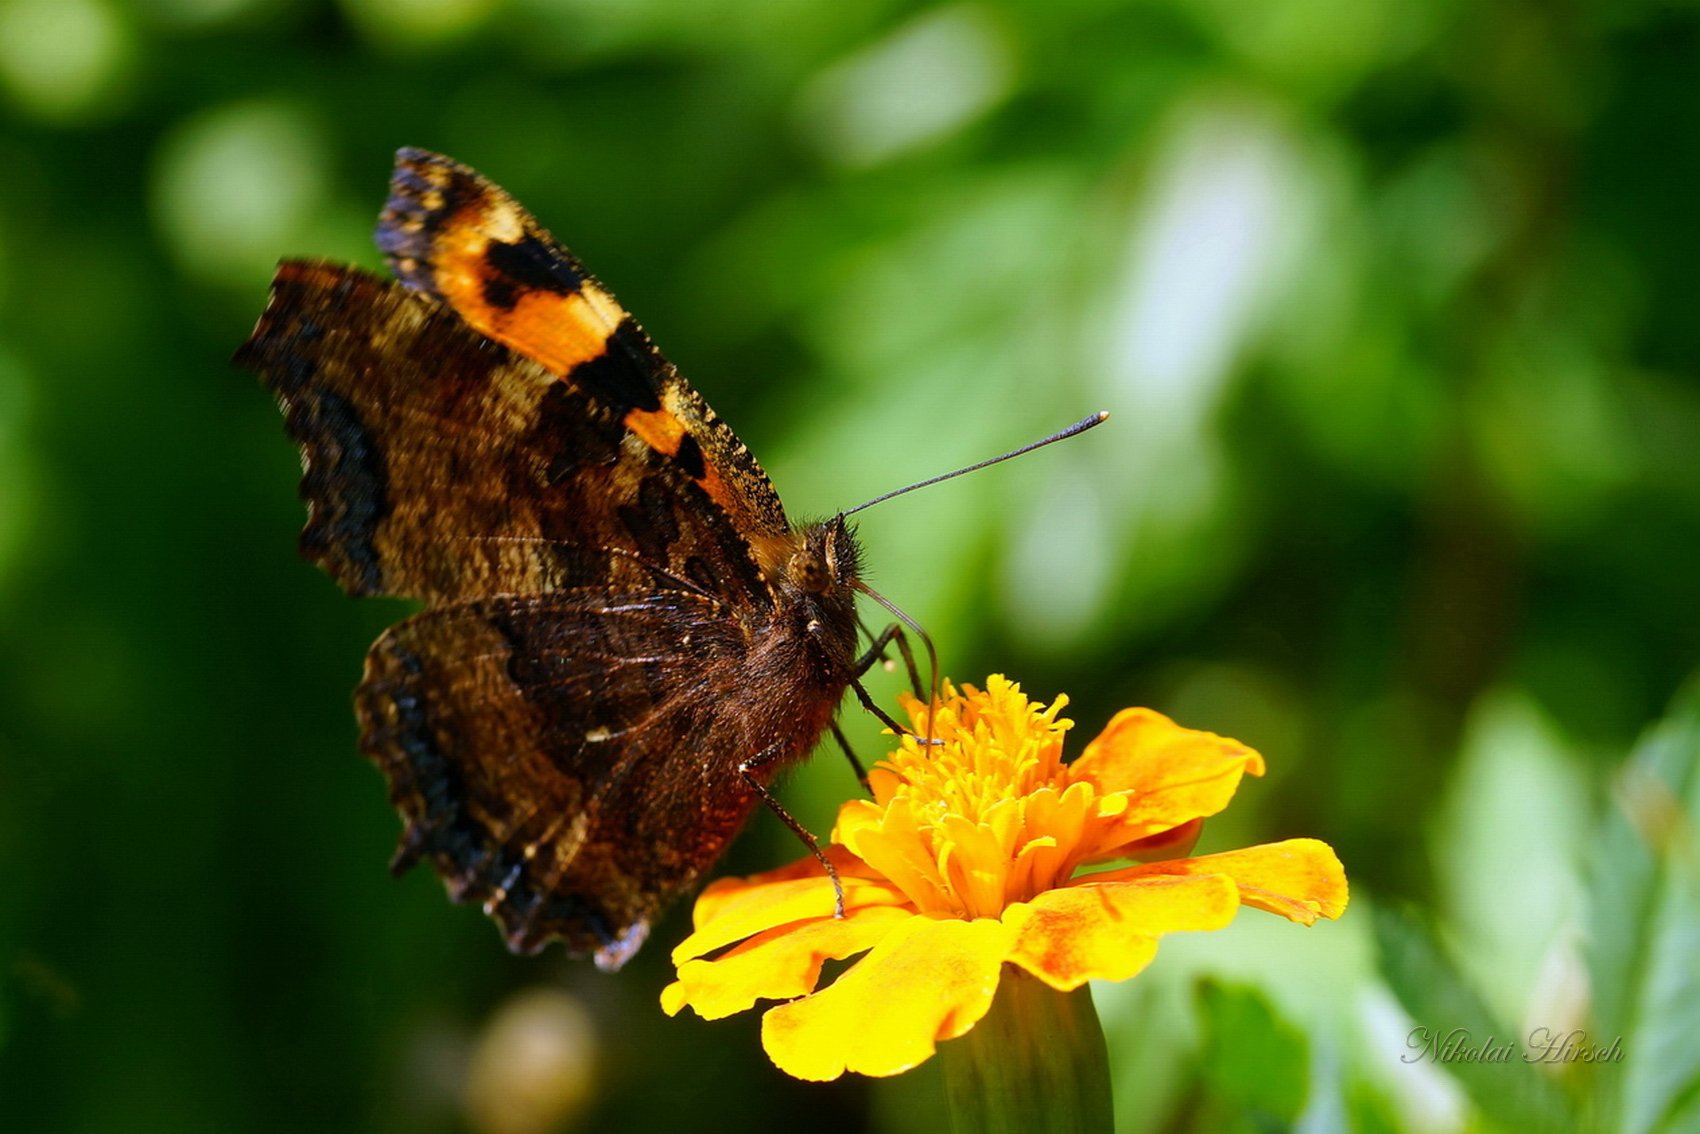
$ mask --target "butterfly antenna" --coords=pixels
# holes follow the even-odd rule
[[[903,494],[994,465],[1043,447],[1075,436],[1102,423],[1110,414],[1106,411],[1099,411],[1064,429],[1047,437],[998,456],[891,491],[841,513],[843,518]],[[896,610],[888,605],[895,615]]]
[[[840,513],[841,519],[906,493],[985,468],[1082,433],[1100,424],[1109,417],[1108,411],[1099,411],[1056,433],[1003,454],[888,492]],[[855,589],[867,595],[883,607],[920,638],[927,651],[929,667],[928,716],[927,735],[924,739],[925,747],[938,743],[933,733],[940,692],[939,668],[936,649],[930,637],[918,623],[893,603],[860,580],[853,583]]]

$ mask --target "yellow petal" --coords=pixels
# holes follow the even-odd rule
[[[1317,839],[1301,838],[1192,859],[1206,869],[1221,870],[1234,878],[1240,889],[1242,902],[1306,925],[1313,924],[1318,917],[1337,918],[1345,909],[1350,895],[1343,867],[1333,849]]]
[[[844,958],[871,948],[897,925],[914,916],[913,912],[891,906],[872,906],[848,912],[844,919],[829,917],[775,928],[743,943],[715,960],[690,960],[679,966],[677,980],[661,992],[662,1008],[672,1016],[688,1004],[704,1019],[717,1019],[750,1008],[757,999],[785,1000],[813,991],[824,960]]]
[[[1094,785],[1078,780],[1061,791],[1049,785],[1026,796],[1024,807],[1024,825],[1029,841],[1018,851],[1008,888],[1008,899],[1014,901],[1064,883],[1090,847],[1083,844],[1089,821],[1097,824],[1098,799]]]
[[[1310,926],[1318,917],[1337,918],[1348,904],[1348,887],[1344,869],[1330,846],[1315,839],[1302,838],[1194,858],[1148,864],[1089,876],[1093,880],[1115,881],[1163,875],[1196,875],[1219,874],[1230,878],[1238,885],[1241,902]]]
[[[736,899],[745,891],[772,883],[808,878],[825,879],[825,874],[818,860],[812,855],[806,855],[782,867],[745,877],[727,876],[715,880],[700,893],[693,908],[693,928],[699,928],[718,917],[722,906]],[[876,874],[844,847],[829,844],[824,851],[841,878],[852,876],[875,878]]]
[[[998,920],[960,921],[916,916],[892,929],[879,944],[823,991],[768,1011],[762,1022],[763,1046],[777,1067],[796,1078],[819,1081],[835,1079],[847,1070],[873,1076],[897,1075],[932,1056],[937,1042],[964,1034],[989,1010],[1014,932]]]
[[[851,809],[849,805],[842,809],[838,832],[844,843],[872,872],[899,888],[922,912],[960,914],[964,911],[943,878],[934,844],[909,798],[897,798],[880,812],[878,822],[846,824],[844,817]]]
[[[831,881],[819,873],[810,877],[752,885],[722,886],[726,882],[742,881],[721,879],[712,898],[711,917],[702,917],[702,899],[697,909],[697,928],[671,952],[674,965],[703,956],[732,943],[795,922],[819,918],[834,918],[835,894]],[[903,894],[888,882],[841,875],[846,915],[859,908],[900,905],[905,901]]]
[[[1231,880],[1223,876],[1180,877],[1170,876],[1101,883],[1105,875],[1092,875],[1069,887],[1049,891],[1007,909],[1003,920],[1018,932],[1010,959],[1058,990],[1069,991],[1091,979],[1120,980],[1133,976],[1155,957],[1158,936],[1175,931],[1219,929],[1229,923],[1237,911],[1240,894]]]
[[[1265,767],[1260,755],[1240,742],[1211,733],[1184,728],[1151,709],[1135,708],[1118,712],[1103,732],[1070,767],[1072,779],[1093,781],[1102,793],[1126,792],[1129,796],[1128,810],[1120,817],[1123,839],[1138,839],[1221,811],[1233,796],[1244,774],[1261,775]]]

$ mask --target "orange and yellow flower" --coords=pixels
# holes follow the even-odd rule
[[[900,1073],[932,1056],[937,1042],[965,1034],[989,1010],[1005,964],[1024,970],[1065,992],[1091,980],[1125,980],[1149,964],[1164,933],[1223,928],[1244,903],[1306,924],[1339,916],[1348,901],[1344,871],[1330,847],[1313,839],[1296,839],[1201,857],[1187,857],[1203,820],[1225,808],[1245,774],[1262,775],[1263,758],[1235,740],[1184,728],[1150,709],[1124,709],[1072,764],[1061,761],[1066,696],[1047,706],[1031,703],[1017,685],[993,674],[984,690],[948,685],[935,711],[913,697],[904,702],[916,734],[940,742],[926,746],[911,735],[869,774],[874,798],[843,804],[828,853],[842,880],[845,917],[834,917],[834,887],[813,857],[762,875],[718,880],[697,899],[693,932],[672,954],[679,978],[662,992],[663,1009],[673,1015],[687,1005],[709,1020],[750,1008],[760,999],[784,1001],[763,1016],[763,1045],[777,1067],[800,1079],[830,1080],[849,1070],[872,1076]],[[818,988],[824,963],[859,955],[829,986]],[[1135,865],[1081,874],[1082,866],[1131,859]]]

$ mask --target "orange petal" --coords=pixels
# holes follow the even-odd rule
[[[1175,931],[1219,929],[1229,923],[1237,912],[1240,894],[1227,877],[1160,877],[1102,883],[1103,874],[1090,876],[1070,886],[1042,893],[1029,902],[1013,905],[1004,913],[1004,921],[1018,932],[1010,959],[1055,988],[1067,992],[1092,979],[1121,980],[1133,976],[1155,957],[1158,936]]]
[[[900,1073],[930,1058],[937,1042],[966,1033],[989,1010],[1014,933],[1000,921],[936,919],[917,916],[898,926],[829,987],[810,996],[772,1009],[763,1017],[763,1046],[777,1067],[796,1078],[819,1081],[835,1079],[847,1070],[878,1077]]]
[[[823,879],[825,874],[818,860],[811,855],[806,855],[784,866],[745,877],[728,876],[717,879],[700,893],[693,908],[693,928],[700,928],[717,917],[721,906],[745,890],[771,883],[808,878]],[[844,847],[830,844],[823,850],[841,877],[856,876],[867,878],[878,876]]]
[[[1184,728],[1151,709],[1135,708],[1120,711],[1070,768],[1072,780],[1091,779],[1103,793],[1128,792],[1131,804],[1120,820],[1129,837],[1141,838],[1223,810],[1245,774],[1261,775],[1265,768],[1260,755],[1240,742],[1211,733]]]
[[[950,892],[940,875],[937,855],[932,838],[925,832],[912,800],[900,797],[878,812],[876,822],[845,822],[854,809],[848,804],[842,809],[835,836],[877,875],[899,888],[924,911],[961,913],[961,903],[950,901]]]
[[[897,925],[914,916],[911,911],[889,906],[873,906],[847,913],[845,918],[828,917],[776,928],[743,943],[715,960],[690,960],[679,966],[677,980],[662,991],[661,1005],[669,1015],[675,1015],[688,1004],[704,1019],[716,1019],[750,1008],[757,999],[785,1000],[812,992],[826,959],[841,959],[871,948]]]
[[[727,945],[794,922],[835,916],[835,894],[831,881],[823,875],[752,885],[721,885],[731,880],[717,882],[708,918],[702,917],[700,898],[695,931],[676,946],[671,955],[675,965],[704,956]],[[846,915],[865,906],[883,907],[904,904],[904,894],[886,882],[841,875]]]
[[[1348,887],[1343,867],[1331,847],[1317,840],[1302,838],[1205,856],[1137,866],[1090,876],[1091,880],[1126,880],[1157,875],[1225,875],[1238,884],[1241,902],[1309,926],[1319,917],[1338,918],[1348,903]]]
[[[1175,859],[1187,856],[1196,844],[1202,832],[1203,819],[1197,819],[1144,839],[1138,840],[1121,848],[1118,854],[1145,863]]]

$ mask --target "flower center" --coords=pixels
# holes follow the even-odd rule
[[[1031,702],[1015,684],[994,674],[983,691],[964,684],[960,691],[948,684],[934,712],[914,697],[904,700],[915,735],[938,741],[930,746],[910,736],[869,775],[876,799],[842,813],[837,839],[898,884],[923,913],[960,918],[997,917],[1009,903],[1025,900],[1066,880],[1078,863],[1080,837],[1097,802],[1091,784],[1072,782],[1061,756],[1063,736],[1074,722],[1058,717],[1067,700],[1060,696],[1048,706]]]

